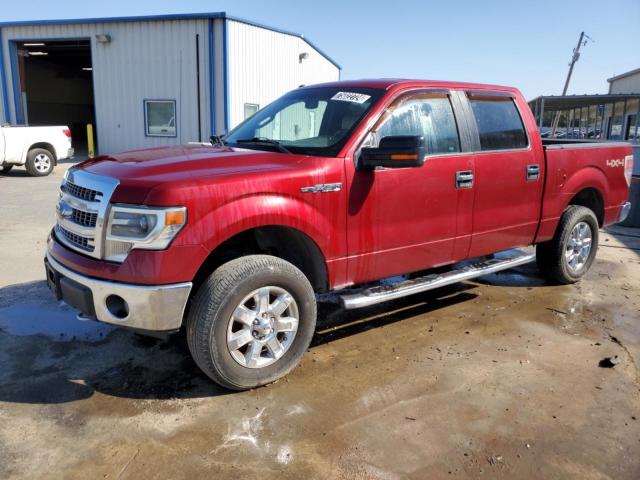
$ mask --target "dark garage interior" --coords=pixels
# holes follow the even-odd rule
[[[74,149],[77,155],[83,155],[87,150],[87,124],[92,124],[94,129],[94,142],[96,141],[91,49],[89,40],[73,40],[57,41],[43,40],[18,43],[17,48],[21,85],[25,121],[30,125],[67,125],[71,129]]]

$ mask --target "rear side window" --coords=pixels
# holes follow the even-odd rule
[[[475,99],[471,98],[470,103],[475,117],[480,139],[481,150],[496,150],[526,148],[528,144],[526,133],[521,118],[515,105],[511,98],[497,99]]]

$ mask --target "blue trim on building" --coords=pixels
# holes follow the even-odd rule
[[[210,13],[171,14],[166,14],[139,16],[105,17],[104,18],[92,17],[87,18],[67,19],[34,20],[18,21],[0,22],[0,27],[15,26],[54,25],[63,25],[84,23],[85,24],[108,23],[116,23],[142,21],[159,21],[182,20],[198,19],[217,18],[225,18],[225,12],[212,12]]]
[[[213,12],[211,13],[173,14],[159,15],[96,18],[61,19],[57,20],[22,21],[4,22],[0,22],[0,27],[47,25],[91,24],[102,23],[114,23],[144,21],[166,21],[177,20],[208,19],[212,20],[218,18],[230,20],[288,35],[300,38],[340,70],[341,66],[337,63],[303,35],[298,33],[282,29],[272,27],[256,22],[238,17],[228,15],[224,12]]]
[[[216,135],[215,94],[215,75],[214,52],[214,31],[213,18],[210,18],[208,24],[208,52],[209,74],[209,96],[210,118],[210,135]]]
[[[20,82],[18,66],[17,45],[15,41],[9,41],[9,50],[11,70],[12,86],[14,104],[15,120],[15,125],[21,125],[25,123],[21,94]]]
[[[10,117],[8,97],[8,87],[6,79],[5,65],[4,58],[4,44],[2,40],[2,31],[0,28],[0,88],[2,91],[3,119],[3,123],[10,123]]]
[[[230,120],[229,115],[229,84],[228,79],[229,75],[228,62],[228,30],[227,26],[228,20],[224,18],[223,23],[223,62],[224,70],[223,74],[224,88],[224,115],[225,123],[224,128],[225,132],[229,131]]]

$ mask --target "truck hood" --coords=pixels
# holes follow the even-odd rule
[[[241,178],[251,174],[264,173],[295,168],[306,157],[303,155],[225,147],[214,147],[210,145],[197,144],[139,150],[95,158],[79,164],[78,168],[100,175],[118,179],[120,183],[114,197],[115,201],[130,203],[142,203],[151,189],[167,183],[177,186],[195,183],[207,183],[223,176],[237,176]]]

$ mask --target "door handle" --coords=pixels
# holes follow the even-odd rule
[[[467,189],[473,187],[473,182],[474,176],[472,171],[457,171],[456,174],[456,188],[461,189]]]
[[[540,173],[540,166],[537,164],[527,165],[526,176],[527,181],[531,180],[535,180],[539,179]]]

